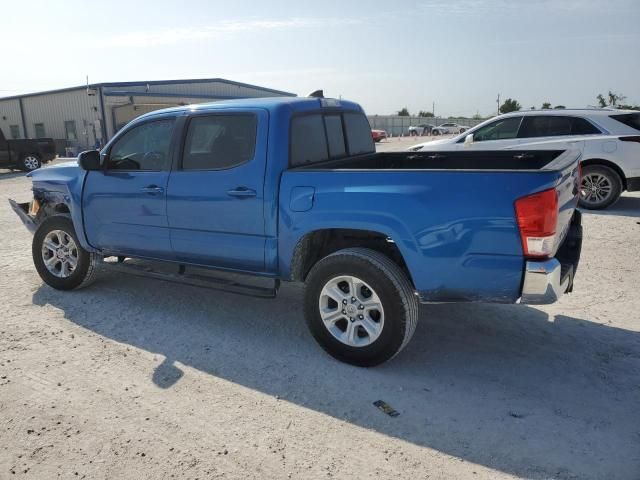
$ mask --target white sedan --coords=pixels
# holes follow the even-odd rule
[[[431,132],[433,136],[434,135],[457,134],[463,133],[468,130],[469,130],[469,126],[460,125],[455,123],[445,123],[433,128]]]

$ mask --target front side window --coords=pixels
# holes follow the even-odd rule
[[[77,136],[76,125],[75,121],[71,120],[72,121],[65,121],[64,123],[66,140],[71,141],[73,141],[77,140]]]
[[[515,117],[510,117],[498,120],[476,130],[473,134],[473,138],[474,142],[485,141],[498,140],[513,139],[517,137],[522,117],[517,116]]]
[[[175,120],[170,118],[146,123],[135,127],[125,133],[116,142],[110,150],[106,169],[118,170],[159,171],[166,167],[170,158],[170,148]]]
[[[34,126],[35,134],[36,138],[44,138],[46,135],[45,129],[43,123],[35,123]]]
[[[255,154],[257,121],[255,114],[243,115],[215,115],[194,117],[189,123],[185,144],[182,165],[182,170],[213,170],[231,168],[252,160]]]

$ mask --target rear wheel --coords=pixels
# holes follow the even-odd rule
[[[579,203],[581,207],[594,210],[607,208],[617,201],[622,191],[623,185],[620,176],[612,169],[608,167],[600,165],[590,165],[583,167],[582,179]]]
[[[61,290],[69,290],[86,286],[92,281],[99,258],[97,254],[88,252],[81,247],[76,235],[71,218],[64,216],[53,216],[44,220],[35,232],[32,245],[32,254],[35,267],[43,281],[52,287]]]
[[[20,165],[21,169],[28,171],[32,171],[37,169],[41,167],[41,162],[39,158],[34,154],[28,154],[23,156],[21,160]]]
[[[440,135],[440,131],[438,130],[432,130],[432,134],[433,136],[437,136]]]
[[[374,366],[389,360],[404,348],[414,333],[418,317],[418,302],[408,278],[398,265],[381,253],[366,248],[351,248],[341,250],[322,259],[313,268],[307,277],[305,291],[305,318],[312,334],[325,351],[337,359],[350,364],[367,367]]]

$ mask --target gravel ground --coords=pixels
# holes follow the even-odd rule
[[[323,353],[308,334],[302,318],[301,286],[284,284],[277,300],[262,300],[104,272],[91,288],[65,294],[43,285],[31,264],[30,236],[7,205],[6,196],[28,201],[30,182],[22,173],[0,173],[0,316],[0,478],[166,479],[171,478],[328,478],[493,479],[519,477],[542,479],[640,479],[640,270],[640,195],[626,195],[610,212],[584,214],[586,238],[574,293],[552,306],[535,308],[519,305],[460,304],[423,306],[416,335],[401,355],[379,368],[361,369],[338,363]],[[401,414],[393,419],[371,405],[381,398]],[[404,142],[393,140],[384,143],[394,148]]]

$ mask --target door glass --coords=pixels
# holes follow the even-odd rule
[[[522,118],[523,117],[510,117],[495,121],[477,130],[473,134],[473,138],[474,142],[488,141],[495,140],[513,139],[517,137],[518,131]]]
[[[108,159],[107,169],[112,170],[149,171],[160,171],[166,167],[170,158],[170,148],[175,119],[171,118],[150,122],[133,128],[125,133],[111,148]]]
[[[331,158],[337,158],[345,156],[346,152],[342,121],[340,115],[328,115],[324,117],[327,134],[329,151]]]
[[[241,115],[218,115],[195,117],[189,122],[182,163],[183,170],[212,170],[232,168],[252,160],[255,153],[257,121],[255,115],[249,114]]]
[[[561,116],[533,116],[524,118],[519,137],[524,138],[544,137],[553,136],[563,136],[571,134],[571,120],[569,117]]]

